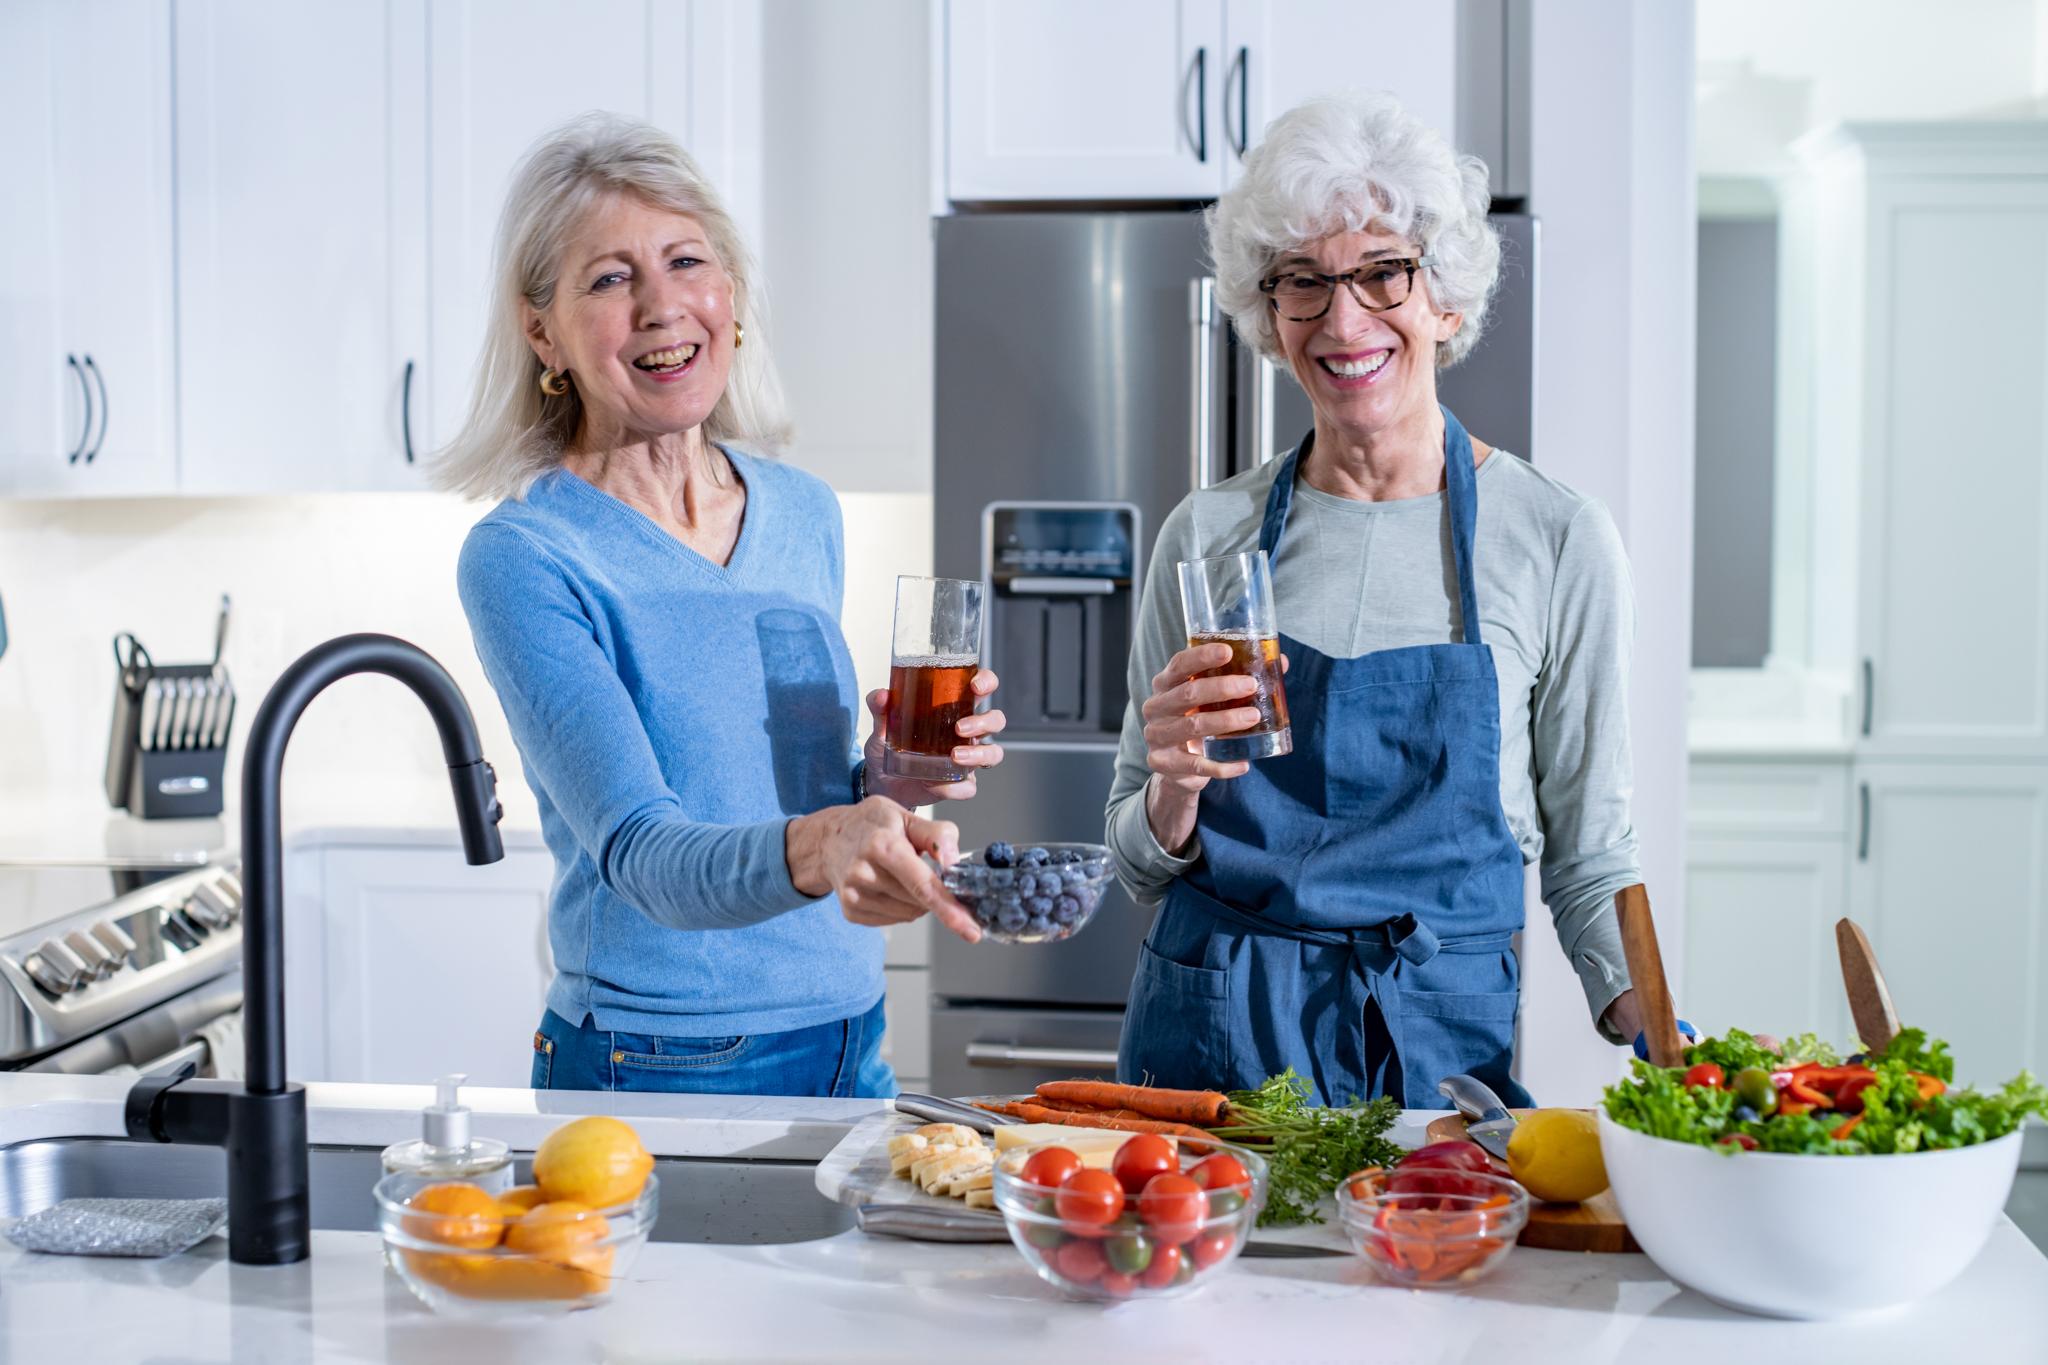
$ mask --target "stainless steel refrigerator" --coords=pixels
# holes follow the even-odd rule
[[[936,219],[935,572],[987,582],[987,661],[1002,676],[1006,763],[982,779],[977,799],[948,809],[967,849],[992,841],[1099,840],[1127,696],[1124,673],[1140,592],[1161,518],[1191,490],[1286,453],[1313,424],[1306,397],[1288,375],[1241,347],[1214,302],[1198,215],[1190,212],[970,213]],[[932,1084],[939,1094],[1003,1093],[1057,1077],[1113,1072],[1123,1004],[1150,916],[1114,886],[1089,927],[1066,943],[1049,946],[968,945],[935,931],[932,965]],[[1527,459],[1531,454],[1537,223],[1525,215],[1496,215],[1506,254],[1490,327],[1474,354],[1439,378],[1443,400],[1477,436]]]

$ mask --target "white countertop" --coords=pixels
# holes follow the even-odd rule
[[[168,1260],[95,1259],[25,1254],[0,1241],[0,1360],[488,1363],[681,1360],[702,1361],[971,1359],[978,1362],[1172,1362],[1530,1360],[1706,1362],[1826,1359],[1922,1364],[1971,1357],[2038,1359],[2048,1336],[2048,1261],[2004,1218],[1965,1277],[1931,1300],[1875,1318],[1834,1324],[1783,1323],[1732,1313],[1670,1283],[1647,1258],[1515,1250],[1492,1279],[1452,1293],[1385,1287],[1354,1259],[1241,1261],[1214,1283],[1181,1300],[1105,1306],[1065,1302],[1007,1246],[936,1246],[847,1233],[817,1242],[757,1247],[648,1244],[610,1305],[548,1324],[482,1325],[434,1317],[384,1266],[374,1234],[316,1231],[310,1260],[294,1267],[233,1266],[222,1237]],[[819,1156],[873,1101],[555,1093],[466,1089],[477,1129],[527,1148],[568,1113],[627,1113],[651,1149],[666,1155]],[[56,1135],[118,1135],[122,1080],[0,1074],[0,1144]],[[427,1086],[309,1086],[309,1133],[316,1144],[374,1145],[411,1135]],[[1414,1141],[1427,1114],[1408,1114],[1396,1136]]]

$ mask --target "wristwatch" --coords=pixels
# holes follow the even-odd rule
[[[854,804],[859,804],[864,801],[867,794],[866,781],[867,761],[863,759],[857,763],[852,771],[851,781]]]

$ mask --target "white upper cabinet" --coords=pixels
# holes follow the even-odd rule
[[[426,346],[425,197],[425,8],[422,0],[341,6],[272,5],[256,0],[218,0],[176,9],[179,324],[182,486],[188,492],[219,494],[404,488],[419,484],[417,370]]]
[[[1832,492],[1814,501],[1812,613],[1816,662],[1853,683],[1858,753],[1876,757],[2048,758],[2048,436],[2048,310],[2048,125],[1962,122],[1939,125],[1854,125],[1809,143],[1786,218],[1811,256],[1818,333],[1810,341],[1816,486]],[[1971,288],[1956,275],[1970,260],[1996,272],[1998,288]]]
[[[1055,0],[1025,5],[993,0],[949,0],[944,8],[947,195],[954,201],[1207,199],[1220,194],[1239,174],[1242,158],[1272,119],[1310,96],[1359,89],[1389,89],[1423,120],[1453,137],[1457,113],[1458,5],[1395,7],[1350,0]]]
[[[537,139],[579,114],[599,109],[654,123],[687,149],[750,237],[758,219],[758,89],[745,73],[758,65],[759,26],[754,5],[588,0],[566,10],[560,0],[431,0],[428,45],[431,88],[428,194],[432,342],[416,395],[427,418],[427,445],[436,447],[455,436],[467,409],[486,324],[495,233],[513,170]]]
[[[1394,6],[1355,0],[1228,0],[1226,7],[1225,62],[1220,111],[1226,142],[1225,166],[1231,183],[1239,176],[1242,157],[1273,119],[1311,97],[1361,90],[1385,90],[1397,96],[1410,113],[1452,138],[1457,115],[1457,5],[1449,4]]]
[[[1025,5],[996,0],[949,0],[945,12],[948,195],[956,201],[1056,199],[1195,199],[1214,196],[1221,187],[1225,157],[1221,112],[1224,0],[1045,0]]]
[[[0,102],[11,144],[8,210],[0,218],[0,355],[0,495],[131,495],[171,491],[175,485],[169,0],[100,0],[92,5],[23,0],[0,7]]]

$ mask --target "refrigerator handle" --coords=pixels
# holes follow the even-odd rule
[[[1053,1047],[981,1042],[968,1043],[966,1057],[970,1065],[992,1067],[1064,1068],[1078,1070],[1115,1071],[1118,1053],[1113,1049],[1093,1049],[1070,1047]]]
[[[1272,361],[1264,356],[1255,354],[1253,367],[1252,400],[1252,441],[1254,459],[1259,467],[1269,463],[1276,457],[1275,418],[1275,394],[1276,370]]]
[[[1215,337],[1215,280],[1210,276],[1190,281],[1191,381],[1191,476],[1194,490],[1198,491],[1209,486],[1215,479],[1215,426],[1214,407]]]

